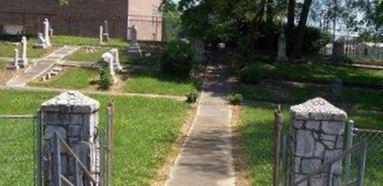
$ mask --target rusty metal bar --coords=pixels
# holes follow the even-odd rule
[[[97,183],[97,181],[92,175],[85,165],[83,164],[79,158],[71,149],[67,143],[63,139],[59,138],[62,146],[63,146],[63,150],[65,150],[68,154],[70,156],[77,161],[78,161],[79,165],[81,168],[90,179],[95,183]]]
[[[279,177],[278,170],[280,162],[280,150],[281,132],[281,107],[279,104],[276,109],[274,111],[274,151],[273,170],[273,185],[276,186],[278,185],[278,175]]]
[[[60,174],[60,178],[63,183],[65,183],[65,185],[72,186],[74,186],[66,177]]]
[[[360,165],[358,174],[358,178],[356,184],[356,186],[362,186],[363,184],[363,180],[365,172],[366,162],[367,145],[368,144],[364,142],[363,144],[362,142],[361,148],[360,155],[359,159],[360,157]]]
[[[53,160],[54,164],[53,169],[53,184],[59,186],[61,186],[62,185],[61,180],[61,158],[60,151],[61,153],[60,144],[60,138],[58,133],[56,132],[55,132],[53,140],[54,140],[54,145],[55,143],[54,149]]]

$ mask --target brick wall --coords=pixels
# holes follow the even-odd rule
[[[130,26],[134,25],[138,27],[138,40],[155,40],[160,41],[162,38],[162,13],[158,11],[158,10],[163,0],[129,0],[129,8],[128,15],[129,13],[128,25]]]
[[[109,30],[111,37],[127,38],[127,34],[128,22],[137,25],[141,31],[137,39],[144,40],[153,40],[153,33],[157,33],[157,40],[161,40],[162,30],[162,14],[158,13],[153,18],[153,5],[159,6],[163,0],[80,0],[70,1],[69,6],[60,6],[57,0],[0,0],[0,25],[24,25],[27,34],[35,34],[43,31],[43,23],[44,18],[48,18],[52,24],[55,34],[66,35],[93,36],[98,36],[99,25],[103,23],[104,19],[109,21]],[[128,8],[130,16],[129,21],[127,19]],[[128,1],[130,5],[127,5]]]

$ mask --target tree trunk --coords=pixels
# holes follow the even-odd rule
[[[298,29],[295,41],[295,45],[292,56],[293,59],[300,59],[302,56],[302,51],[304,39],[305,30],[306,28],[306,24],[308,16],[310,9],[311,3],[312,5],[312,0],[305,0],[303,6],[302,11],[300,15],[300,21],[299,19]]]
[[[266,51],[272,52],[276,48],[273,46],[274,40],[275,42],[273,31],[273,0],[267,0],[266,7],[266,22],[267,30],[268,30],[266,34]]]
[[[296,0],[288,0],[288,4],[287,21],[287,27],[285,35],[286,35],[286,42],[287,46],[286,51],[288,56],[290,56],[292,50],[294,37],[295,37],[294,34],[293,30],[295,26],[295,12]]]

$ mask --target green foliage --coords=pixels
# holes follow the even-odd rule
[[[176,4],[174,2],[170,1],[165,1],[162,5],[162,11],[164,15],[163,30],[164,34],[163,39],[163,41],[171,41],[179,38],[181,33],[182,28],[181,27],[181,13],[177,8]]]
[[[195,103],[197,100],[198,96],[198,92],[194,91],[191,91],[187,93],[186,96],[187,99],[186,102],[191,103]]]
[[[312,27],[307,27],[305,32],[304,45],[303,43],[304,49],[303,47],[303,52],[307,54],[317,54],[321,48],[322,49],[327,44],[330,42],[331,42],[331,35],[330,33],[326,31],[322,31],[320,28]]]
[[[231,94],[227,96],[227,100],[231,103],[229,104],[236,105],[240,105],[244,98],[243,98],[242,94]]]
[[[111,74],[107,65],[103,65],[99,70],[100,79],[99,81],[99,85],[101,89],[106,90],[110,88],[110,87],[113,83],[113,78]]]
[[[258,64],[254,64],[247,66],[241,70],[239,76],[240,74],[240,81],[244,83],[248,83],[257,84],[262,80],[263,73],[262,71],[262,67]]]
[[[160,65],[161,69],[163,73],[169,74],[182,77],[189,76],[189,74],[192,68],[195,61],[195,52],[192,47],[188,44],[184,42],[180,41],[172,41],[167,44],[167,45],[164,52],[162,53]]]

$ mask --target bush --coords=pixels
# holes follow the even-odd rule
[[[187,99],[186,101],[189,103],[195,103],[197,100],[198,96],[198,92],[194,91],[190,91],[192,92],[188,92],[186,95]]]
[[[109,89],[109,88],[113,83],[113,78],[107,66],[105,65],[104,65],[100,68],[99,72],[100,78],[99,84],[100,88],[105,90]]]
[[[177,76],[188,76],[193,66],[195,59],[195,51],[191,48],[190,44],[180,41],[173,41],[168,43],[163,53],[162,53],[160,65],[161,69],[163,73],[171,74]]]
[[[239,74],[240,78],[240,81],[244,83],[251,84],[258,84],[261,80],[263,76],[262,69],[258,64],[252,64],[254,65],[250,65],[242,69]]]
[[[235,105],[240,105],[240,104],[243,100],[243,96],[240,94],[229,94],[231,95],[227,96],[227,98],[230,103],[230,104]]]

